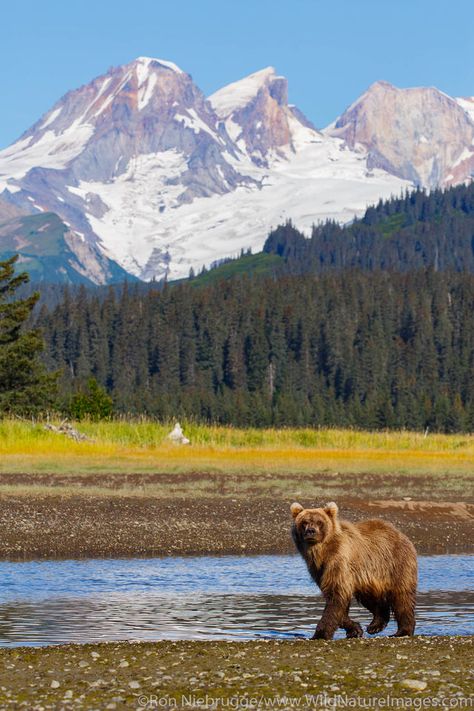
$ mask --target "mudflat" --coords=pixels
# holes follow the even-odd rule
[[[295,551],[290,536],[289,504],[295,499],[308,506],[336,500],[342,516],[349,519],[382,518],[395,524],[411,538],[420,554],[471,552],[474,505],[472,479],[466,474],[435,476],[362,473],[266,474],[225,474],[204,472],[185,474],[130,474],[122,473],[58,474],[0,474],[0,559],[162,556],[169,555],[289,553]]]

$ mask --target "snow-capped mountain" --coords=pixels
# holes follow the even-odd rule
[[[383,83],[375,84],[327,130],[319,132],[297,108],[288,104],[288,82],[270,67],[221,89],[206,99],[189,75],[169,61],[140,57],[65,95],[60,101],[14,144],[0,153],[0,202],[25,213],[55,212],[77,238],[68,240],[72,250],[84,244],[142,279],[186,276],[189,270],[238,253],[242,248],[260,249],[271,227],[290,217],[299,228],[308,230],[314,222],[330,217],[345,222],[362,213],[367,205],[412,185],[458,182],[471,175],[474,99],[453,100],[433,89],[398,90]],[[98,284],[111,280],[107,273],[96,269],[90,277]]]
[[[86,240],[95,243],[112,258],[117,257],[129,271],[138,273],[157,247],[159,263],[161,251],[159,241],[152,243],[155,224],[164,210],[190,202],[195,198],[224,193],[250,181],[248,177],[239,174],[223,154],[233,157],[235,148],[203,95],[188,76],[172,63],[145,58],[140,58],[130,64],[115,69],[65,96],[12,146],[0,153],[0,190],[7,190],[11,200],[25,209],[56,212]],[[111,185],[116,189],[107,203],[102,195]]]

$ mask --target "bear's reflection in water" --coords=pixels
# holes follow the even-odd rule
[[[27,601],[21,603],[0,605],[0,644],[8,646],[24,644],[31,645],[128,639],[139,640],[178,639],[233,639],[310,637],[314,627],[314,618],[322,613],[324,603],[321,597],[293,595],[287,596],[257,595],[157,594],[126,595],[111,593],[106,596],[87,598],[57,598],[36,603]],[[417,634],[463,635],[474,633],[474,593],[465,592],[449,593],[420,593],[417,608]],[[369,621],[370,613],[354,604],[352,615],[364,626]],[[383,635],[394,633],[396,626],[392,620]],[[344,637],[344,632],[340,629],[335,638]]]
[[[288,638],[312,636],[315,620],[321,615],[324,603],[300,556],[272,556],[268,555],[150,559],[125,559],[11,562],[0,562],[0,645],[41,645],[59,643],[116,640],[203,639],[249,639],[259,637]],[[445,556],[419,557],[419,586],[416,634],[439,635],[474,634],[474,575],[473,556]],[[353,604],[350,614],[364,626],[370,621],[370,612]],[[392,634],[396,628],[392,620],[383,634]],[[345,633],[339,629],[336,636],[341,637]]]

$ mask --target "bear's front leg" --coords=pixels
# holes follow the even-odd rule
[[[345,600],[337,595],[326,596],[326,604],[322,615],[312,639],[318,639],[331,640],[335,632],[342,624],[345,620],[350,601]]]

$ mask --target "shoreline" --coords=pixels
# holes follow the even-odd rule
[[[328,482],[323,492],[311,493],[314,483],[289,477],[276,483],[272,492],[272,480],[256,483],[255,479],[222,481],[219,477],[204,475],[201,479],[182,477],[172,486],[168,480],[146,484],[123,482],[114,477],[113,488],[98,487],[93,476],[79,489],[71,490],[55,481],[42,485],[3,486],[0,477],[0,560],[10,561],[83,559],[88,558],[159,558],[173,556],[294,554],[289,506],[294,499],[306,504],[336,500],[343,518],[354,521],[371,518],[381,518],[394,524],[412,540],[419,555],[472,554],[472,526],[474,519],[474,504],[457,499],[452,501],[439,498],[443,492],[433,492],[437,498],[405,500],[396,490],[374,491],[374,498],[355,498],[338,491]]]
[[[381,706],[373,701],[401,700],[400,705],[419,708],[426,705],[450,706],[450,700],[467,700],[462,708],[473,708],[472,674],[473,636],[467,637],[426,637],[323,641],[299,640],[261,640],[237,642],[217,641],[115,642],[79,645],[71,644],[38,648],[19,647],[0,650],[0,708],[34,708],[89,709],[205,707],[205,698],[217,700],[221,703],[207,708],[250,708],[249,699],[260,699],[262,705],[283,708],[328,708],[327,699],[348,698],[358,702],[348,706]],[[194,699],[194,706],[185,703],[187,699]]]
[[[65,562],[128,560],[166,560],[170,558],[184,560],[198,558],[224,558],[233,557],[254,558],[266,556],[277,557],[293,556],[297,559],[299,554],[294,551],[283,552],[279,551],[274,553],[270,552],[261,553],[257,552],[238,552],[234,553],[222,552],[204,552],[190,554],[186,553],[169,555],[167,554],[158,553],[151,555],[146,554],[136,555],[121,555],[99,556],[93,557],[89,556],[75,557],[73,555],[57,557],[30,557],[12,558],[0,557],[0,563],[12,564],[17,563]],[[428,553],[421,553],[417,552],[417,557],[429,558],[439,556],[453,556],[474,557],[474,551],[471,546],[464,551],[449,552],[441,553],[432,552]]]

